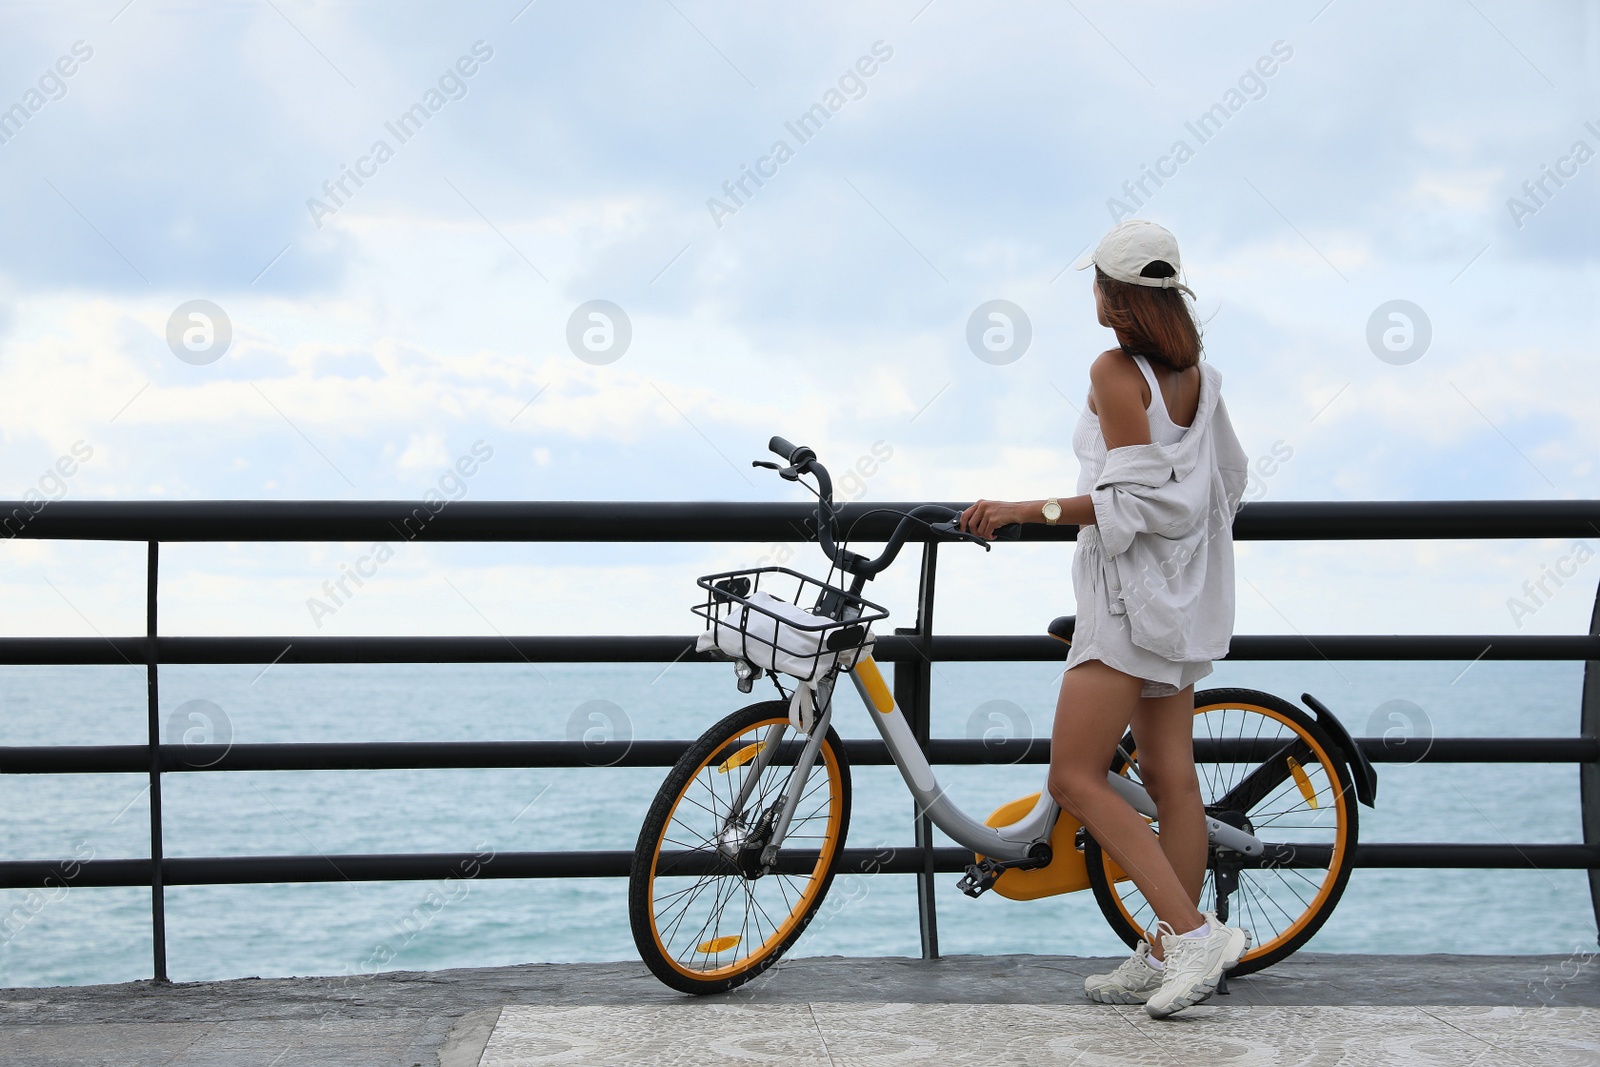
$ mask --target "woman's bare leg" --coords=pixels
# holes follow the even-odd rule
[[[1066,671],[1054,723],[1049,788],[1054,800],[1075,816],[1131,877],[1158,917],[1180,932],[1196,929],[1204,922],[1186,885],[1180,878],[1148,823],[1107,783],[1107,774],[1116,746],[1140,707],[1142,681],[1093,660]]]
[[[1193,686],[1170,697],[1140,699],[1131,721],[1141,780],[1157,805],[1160,826],[1159,845],[1192,903],[1198,905],[1207,867],[1208,845],[1204,810],[1193,755]],[[1161,959],[1160,944],[1153,944],[1152,954]]]

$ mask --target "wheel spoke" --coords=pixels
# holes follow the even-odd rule
[[[662,939],[664,943],[670,944],[680,925],[687,915],[690,908],[708,886],[712,885],[712,881],[708,878],[703,880],[694,887],[694,892],[678,911],[677,915],[668,928],[662,931]]]
[[[1254,946],[1259,949],[1263,944],[1277,937],[1277,932],[1263,921],[1260,910],[1256,905],[1257,894],[1246,879],[1241,878],[1238,898],[1243,909],[1248,915]],[[1262,933],[1268,929],[1272,929],[1271,937],[1263,937]]]
[[[698,946],[705,942],[705,934],[715,921],[719,919],[729,896],[739,888],[739,884],[731,878],[718,879],[715,892],[715,898],[706,918],[691,939],[694,946],[691,956],[700,952]]]

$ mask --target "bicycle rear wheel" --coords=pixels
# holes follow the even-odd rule
[[[849,767],[840,738],[830,727],[805,782],[796,781],[796,760],[806,740],[788,729],[788,703],[769,700],[733,713],[701,736],[669,772],[643,823],[631,866],[629,903],[632,930],[640,956],[661,982],[691,994],[721,993],[747,982],[775,963],[806,928],[826,895],[847,834],[851,795]],[[758,862],[784,797],[799,789],[799,799],[783,845],[769,869]],[[783,735],[740,811],[733,804],[776,734]]]
[[[1217,908],[1217,874],[1230,883],[1228,924],[1249,930],[1253,944],[1231,973],[1245,975],[1282,960],[1306,943],[1332,914],[1352,870],[1358,831],[1357,805],[1345,756],[1310,715],[1285,700],[1259,691],[1228,688],[1196,693],[1194,737],[1202,798],[1209,815],[1254,833],[1268,845],[1266,856],[1231,864],[1238,857],[1212,849],[1199,907],[1203,912]],[[1133,948],[1157,919],[1135,884],[1087,833],[1084,848],[1090,883],[1100,907],[1118,936]],[[1119,752],[1110,770],[1138,779],[1138,773]],[[1124,738],[1123,751],[1138,759],[1131,733]]]

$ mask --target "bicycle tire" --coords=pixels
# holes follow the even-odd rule
[[[1334,825],[1313,833],[1326,840],[1311,842],[1280,842],[1274,830],[1290,829],[1269,806],[1289,793],[1279,787],[1259,798],[1254,809],[1260,821],[1248,809],[1242,812],[1262,840],[1292,846],[1291,856],[1314,862],[1326,852],[1328,861],[1324,866],[1265,865],[1240,871],[1240,889],[1231,895],[1229,924],[1250,930],[1253,944],[1230,974],[1243,975],[1264,969],[1290,956],[1314,936],[1337,906],[1353,868],[1359,829],[1358,807],[1345,754],[1311,716],[1287,700],[1256,690],[1225,688],[1196,693],[1197,740],[1201,719],[1219,717],[1226,737],[1229,712],[1240,712],[1238,736],[1259,738],[1275,722],[1268,739],[1294,748],[1280,748],[1269,760],[1295,755],[1298,775],[1285,759],[1280,787],[1294,786],[1309,810],[1322,810],[1321,802],[1332,801]],[[1085,833],[1084,850],[1090,884],[1101,910],[1117,935],[1132,949],[1144,936],[1142,925],[1154,926],[1154,914],[1138,891],[1090,834]],[[1210,813],[1222,817],[1212,805],[1244,776],[1222,774],[1222,767],[1249,765],[1216,763],[1216,771],[1200,773],[1202,792]],[[1251,901],[1251,892],[1264,893],[1254,882],[1273,888],[1267,873],[1289,892],[1279,895],[1302,903],[1297,913],[1278,899]],[[1199,909],[1212,910],[1216,901],[1213,868],[1208,864]],[[1111,766],[1113,773],[1130,773],[1123,751],[1137,758],[1130,731]],[[1298,886],[1282,872],[1289,871],[1308,886]],[[1262,780],[1269,781],[1278,774],[1275,764]],[[1280,923],[1274,907],[1289,921]],[[1246,716],[1260,720],[1253,728]]]
[[[787,735],[755,786],[741,821],[731,830],[717,804],[725,793],[730,802],[746,778],[769,726],[788,722],[788,704],[769,700],[733,712],[702,735],[673,766],[656,795],[641,828],[630,871],[629,904],[631,928],[639,954],[654,975],[670,987],[695,995],[723,993],[755,978],[780,959],[810,924],[830,887],[848,831],[851,800],[849,764],[841,741],[832,727],[826,732],[773,870],[752,877],[716,843],[731,847],[729,833],[759,837],[762,817],[776,808],[786,766],[792,778],[794,758],[805,739]],[[685,938],[709,886],[714,886],[704,923]],[[740,902],[744,909],[737,922],[724,926],[723,909]],[[781,918],[765,907],[760,897],[782,902]],[[757,935],[752,947],[747,937],[753,924]],[[820,805],[813,794],[825,789]]]

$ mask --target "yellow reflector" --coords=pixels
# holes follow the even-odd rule
[[[726,935],[702,943],[696,946],[696,951],[705,954],[720,953],[737,945],[741,939],[741,935]]]
[[[1315,790],[1307,774],[1293,757],[1287,757],[1287,765],[1302,795],[1312,809],[1317,809],[1319,806]]]
[[[731,769],[739,767],[750,761],[766,747],[766,742],[762,741],[747,745],[717,766],[717,772],[724,774]]]

